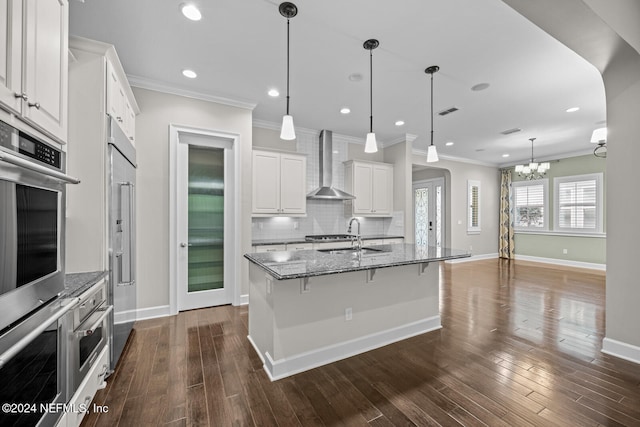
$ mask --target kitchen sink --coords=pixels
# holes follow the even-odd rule
[[[359,250],[354,247],[348,247],[346,248],[322,249],[318,249],[319,253],[320,252],[331,254],[356,254],[359,252],[362,254],[369,254],[374,253],[385,252],[381,249],[374,248],[368,247],[364,247]]]

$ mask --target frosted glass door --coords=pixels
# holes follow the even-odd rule
[[[188,199],[188,293],[224,288],[224,149],[205,148],[189,145]]]

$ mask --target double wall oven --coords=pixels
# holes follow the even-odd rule
[[[53,425],[60,414],[47,410],[46,404],[66,403],[68,397],[67,382],[67,322],[71,322],[70,310],[78,300],[63,300],[55,298],[64,290],[64,244],[65,184],[80,182],[65,174],[65,153],[58,147],[40,140],[29,134],[0,121],[0,385],[0,404],[24,405],[4,408],[0,415],[0,425]]]

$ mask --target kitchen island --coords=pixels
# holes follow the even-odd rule
[[[249,339],[264,363],[264,368],[272,381],[420,334],[441,328],[439,309],[439,261],[471,256],[466,252],[446,248],[420,247],[410,244],[392,244],[359,250],[355,248],[274,252],[245,254],[250,263],[249,324]]]

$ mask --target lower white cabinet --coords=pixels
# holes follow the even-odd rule
[[[85,409],[88,411],[91,407],[91,403],[97,391],[106,387],[105,376],[109,368],[109,346],[106,346],[102,351],[90,371],[80,385],[78,389],[69,402],[69,406],[74,411],[67,412],[62,418],[57,425],[60,427],[78,427],[80,424],[85,414]],[[66,423],[62,424],[63,419]]]
[[[274,245],[261,245],[253,246],[254,252],[258,253],[267,252],[272,252],[283,251],[287,250],[286,248],[286,244],[276,244]]]
[[[309,250],[313,249],[313,243],[288,243],[286,246],[286,250],[289,251]]]

